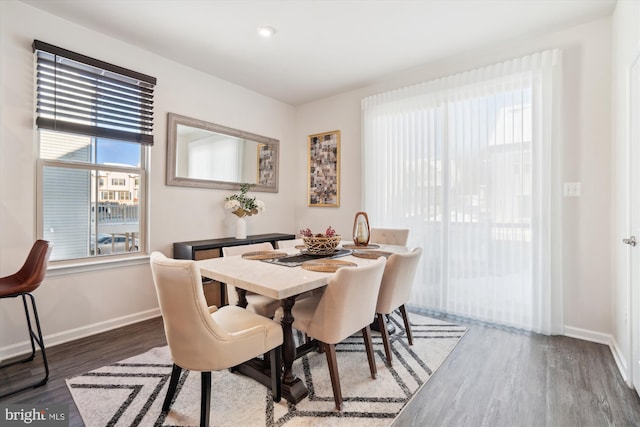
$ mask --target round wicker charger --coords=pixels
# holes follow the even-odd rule
[[[318,260],[313,260],[302,263],[302,268],[307,270],[319,272],[333,272],[337,271],[340,267],[354,267],[358,265],[352,262],[334,259],[320,259]]]
[[[392,252],[383,251],[375,250],[367,250],[363,251],[355,250],[352,253],[353,256],[361,258],[373,259],[377,259],[378,257],[383,256],[387,258],[393,254]]]
[[[363,250],[374,249],[379,249],[381,245],[375,244],[369,244],[365,246],[360,246],[353,244],[345,244],[341,246],[346,249],[359,249]]]
[[[288,255],[284,252],[274,251],[257,251],[255,252],[249,252],[242,254],[242,258],[254,260],[261,260],[278,258]]]

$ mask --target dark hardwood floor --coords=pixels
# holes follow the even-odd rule
[[[640,400],[634,390],[628,388],[621,378],[608,347],[601,345],[565,337],[551,337],[523,333],[486,325],[468,324],[469,330],[451,355],[395,421],[392,426],[487,426],[491,427],[510,426],[640,426]],[[28,403],[67,404],[69,408],[71,426],[82,426],[83,424],[65,383],[65,379],[143,352],[151,348],[166,344],[161,319],[157,318],[51,348],[47,351],[51,373],[49,382],[43,386],[0,399],[0,405],[11,403]],[[17,367],[0,371],[0,393],[10,384],[15,385],[17,375],[39,375],[41,371],[27,364]]]
[[[46,349],[50,372],[49,380],[46,385],[28,390],[0,399],[0,404],[27,403],[65,404],[69,407],[70,427],[80,427],[84,425],[66,385],[66,379],[144,352],[154,347],[166,345],[166,341],[161,318],[156,318]],[[35,361],[25,364],[13,366],[0,371],[0,393],[4,393],[9,384],[14,385],[18,384],[16,377],[42,376],[42,360],[39,354]]]
[[[625,384],[617,368],[610,350],[607,346],[562,336],[547,336],[525,333],[489,325],[467,324],[470,328],[453,352],[395,421],[393,426],[488,426],[492,427],[511,426],[587,427],[606,426],[640,426],[640,397]],[[439,317],[452,323],[465,324],[460,321]]]

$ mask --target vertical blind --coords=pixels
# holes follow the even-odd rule
[[[560,97],[561,51],[553,50],[365,98],[362,102],[363,122],[363,167],[364,205],[373,223],[380,226],[410,228],[410,244],[423,247],[424,251],[410,303],[415,307],[462,316],[544,333],[560,333],[562,326],[562,285],[560,267],[552,263],[552,257],[560,254],[558,185],[560,174]]]
[[[37,63],[37,115],[36,124],[40,128],[153,145],[153,92],[156,82],[155,78],[36,40],[33,45]]]

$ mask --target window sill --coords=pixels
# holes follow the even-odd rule
[[[56,261],[49,263],[47,271],[47,276],[52,277],[80,273],[90,272],[116,268],[143,265],[149,265],[149,255],[143,254],[124,257],[109,257],[109,259],[99,259],[63,261]]]

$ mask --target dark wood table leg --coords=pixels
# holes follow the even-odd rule
[[[281,321],[283,332],[282,360],[283,366],[282,389],[282,396],[289,402],[294,403],[298,403],[303,399],[308,396],[308,391],[302,380],[296,377],[292,371],[292,365],[296,357],[296,346],[294,341],[292,328],[293,318],[291,310],[295,302],[295,296],[281,301],[283,312],[283,318]],[[267,366],[264,360],[254,359],[232,368],[238,371],[257,380],[266,386],[270,388],[271,381]],[[247,304],[246,295],[246,290],[240,288],[236,288],[238,295],[238,306],[246,308]],[[312,342],[307,345],[311,346]]]
[[[293,336],[292,325],[294,319],[292,315],[291,310],[295,302],[295,297],[290,297],[281,301],[283,312],[283,317],[281,321],[283,332],[283,363],[284,367],[282,385],[282,394],[285,399],[292,403],[297,403],[308,396],[308,391],[302,381],[293,374],[292,369],[292,365],[296,357],[296,348]]]
[[[246,297],[247,291],[243,289],[236,287],[235,289],[238,295],[238,299],[237,306],[244,308],[246,308],[248,304]]]
[[[226,284],[218,282],[220,286],[220,303],[219,307],[225,306],[227,304],[226,301]]]

